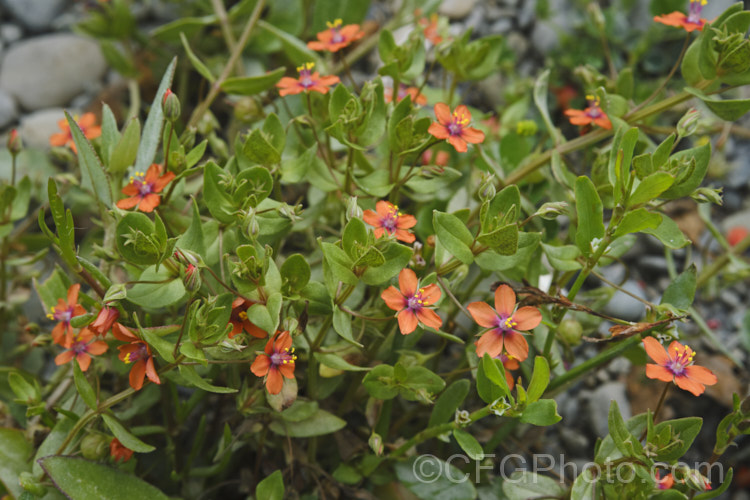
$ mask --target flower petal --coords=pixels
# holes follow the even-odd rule
[[[56,356],[54,360],[55,364],[59,366],[60,365],[67,363],[71,361],[75,355],[75,354],[72,350],[68,350],[63,352]]]
[[[705,386],[691,379],[684,375],[676,376],[674,380],[676,385],[682,389],[692,393],[692,394],[696,396],[700,396],[705,390]]]
[[[510,331],[505,333],[504,338],[505,348],[508,353],[519,361],[524,361],[528,356],[529,347],[527,342],[523,335],[517,332]]]
[[[451,123],[452,117],[451,113],[450,108],[447,104],[440,102],[435,104],[434,109],[435,114],[438,121],[442,125],[447,125]]]
[[[295,363],[292,361],[278,366],[278,369],[282,375],[286,378],[290,379],[294,378]]]
[[[468,150],[466,141],[459,136],[451,135],[447,138],[447,142],[455,148],[457,152],[462,153]]]
[[[387,307],[393,310],[398,311],[402,310],[405,306],[405,299],[403,295],[394,286],[390,286],[382,292],[381,297],[386,303]]]
[[[476,144],[484,141],[485,137],[484,133],[477,129],[472,127],[468,127],[463,129],[461,133],[461,138],[467,142]]]
[[[428,133],[437,138],[443,140],[451,136],[447,128],[441,124],[434,121],[428,128]]]
[[[646,373],[647,377],[653,379],[660,380],[664,382],[672,382],[674,378],[673,374],[663,366],[654,364],[646,364]]]
[[[422,294],[422,298],[424,305],[431,305],[437,302],[441,298],[442,293],[439,287],[435,284],[431,284],[424,287]]]
[[[516,323],[515,329],[525,331],[535,328],[541,323],[542,317],[541,313],[537,308],[529,306],[524,306],[516,311],[512,316],[513,319]]]
[[[377,213],[373,211],[368,209],[363,212],[362,218],[364,222],[372,226],[377,227],[381,227],[381,217]]]
[[[397,221],[396,227],[400,229],[408,229],[413,227],[418,223],[415,217],[411,215],[406,214],[398,216]]]
[[[158,194],[153,193],[149,193],[143,197],[137,209],[146,213],[151,213],[160,203],[160,198]]]
[[[259,377],[265,376],[268,372],[271,362],[269,357],[265,355],[258,355],[251,365],[250,369],[252,373]]]
[[[436,329],[440,328],[442,324],[442,320],[438,314],[434,310],[426,308],[422,308],[417,311],[417,317],[419,321],[425,325]]]
[[[398,315],[398,321],[400,330],[403,335],[411,334],[416,328],[418,324],[418,320],[414,312],[410,310],[402,310]]]
[[[131,369],[129,376],[129,381],[132,388],[137,391],[141,389],[143,385],[146,369],[144,360],[140,360],[135,363]]]
[[[283,378],[279,370],[275,368],[271,368],[266,379],[266,388],[270,394],[278,394],[281,390],[283,386]]]
[[[416,292],[418,287],[418,280],[414,271],[407,268],[405,268],[400,271],[398,281],[399,279],[399,286],[400,290],[404,297],[409,298],[413,296]]]
[[[718,380],[716,376],[712,371],[707,368],[701,366],[693,365],[685,368],[685,374],[691,379],[701,384],[708,385],[712,385],[717,384]]]
[[[493,358],[498,356],[502,351],[504,343],[504,335],[496,329],[493,329],[483,334],[475,344],[476,346],[476,355],[481,358],[487,353]]]
[[[84,353],[79,353],[76,357],[76,359],[80,367],[83,372],[87,371],[89,367],[91,362],[91,358],[88,354]]]
[[[655,361],[659,365],[666,365],[670,360],[670,359],[661,343],[653,337],[646,337],[642,340],[645,349],[650,358]]]
[[[145,371],[148,378],[152,382],[156,384],[160,384],[161,382],[155,369],[153,358],[151,355],[146,362],[146,369]]]
[[[140,203],[141,199],[140,195],[134,196],[120,200],[117,202],[116,206],[121,209],[126,210],[131,209]]]
[[[498,317],[495,311],[485,302],[473,302],[467,305],[467,309],[470,313],[476,323],[485,328],[495,328],[498,324]]]
[[[95,341],[87,346],[87,352],[93,355],[98,355],[102,354],[108,350],[108,344],[103,341]]]
[[[495,308],[500,316],[511,316],[515,308],[516,301],[516,297],[515,293],[511,287],[502,283],[495,291]]]
[[[416,239],[415,235],[407,230],[403,229],[396,229],[394,233],[396,237],[396,239],[402,241],[406,243],[413,243]]]

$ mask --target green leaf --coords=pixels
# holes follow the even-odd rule
[[[104,159],[109,167],[112,159],[112,152],[116,143],[120,141],[121,136],[118,130],[116,119],[110,107],[105,103],[103,103],[102,108],[101,133],[101,149]]]
[[[639,134],[638,128],[633,127],[624,132],[624,128],[620,127],[617,131],[613,144],[608,164],[608,176],[610,183],[614,189],[616,200],[619,200],[619,196],[623,193],[623,187],[627,185],[627,180],[625,176],[629,169]]]
[[[99,500],[103,498],[110,500],[132,500],[138,498],[147,498],[151,500],[168,500],[168,497],[155,487],[134,476],[108,466],[73,457],[61,456],[48,456],[39,460],[41,466],[54,483],[57,488],[69,498],[73,498],[77,500]]]
[[[162,267],[159,271],[156,271],[154,266],[150,266],[144,270],[139,279],[141,281],[153,281],[161,283],[139,283],[135,285],[127,291],[127,299],[137,305],[150,309],[158,309],[178,303],[186,296],[186,293],[183,282],[180,278],[172,276],[170,271],[166,267]]]
[[[154,161],[161,139],[161,134],[164,118],[161,104],[166,91],[171,85],[177,62],[177,57],[174,57],[163,76],[151,106],[143,128],[143,131],[135,162],[135,171],[145,172]]]
[[[459,218],[452,214],[443,213],[436,210],[433,213],[433,225],[437,237],[441,245],[452,255],[465,264],[471,264],[474,257],[471,248],[473,242],[473,238],[466,226]]]
[[[287,436],[297,438],[304,438],[329,434],[338,431],[346,426],[346,422],[338,417],[319,408],[315,413],[308,418],[300,421],[289,424],[282,419],[274,420],[269,426],[272,432],[282,436]]]
[[[24,176],[20,181],[17,181],[16,189],[17,189],[16,195],[12,203],[10,217],[11,221],[17,221],[27,216],[31,195],[31,180],[28,176]]]
[[[576,209],[578,220],[576,234],[576,244],[583,254],[589,256],[592,252],[591,243],[594,238],[603,238],[605,233],[603,218],[603,206],[600,198],[593,183],[588,177],[581,176],[576,179],[575,192]]]
[[[320,242],[320,246],[325,258],[325,261],[330,268],[333,274],[338,280],[351,285],[356,285],[358,278],[351,270],[353,264],[345,252],[340,248],[330,243]]]
[[[454,437],[461,448],[468,456],[470,458],[477,461],[483,460],[484,454],[482,447],[472,435],[462,430],[456,429],[452,432]]]
[[[526,500],[534,498],[548,496],[561,497],[565,497],[565,485],[549,477],[534,472],[524,471],[514,471],[508,479],[503,482],[502,489],[508,500]]]
[[[513,223],[496,229],[490,233],[482,234],[478,236],[477,241],[482,244],[496,251],[498,254],[507,256],[515,254],[518,248],[519,229],[517,224]]]
[[[217,17],[213,15],[198,17],[182,17],[176,20],[158,27],[150,32],[150,36],[158,40],[168,42],[178,42],[182,33],[189,38],[200,33],[205,27],[214,24],[218,21]]]
[[[598,463],[603,463],[610,462],[624,456],[615,444],[611,434],[607,434],[596,449],[594,461]],[[629,419],[625,424],[627,432],[634,436],[640,436],[646,430],[647,424],[647,414],[643,413]]]
[[[507,383],[505,376],[504,368],[501,362],[490,357],[488,353],[485,353],[481,361],[481,369],[488,379],[500,389],[502,393],[500,397],[506,397],[511,393]]]
[[[277,38],[282,44],[285,53],[290,60],[296,65],[301,65],[308,62],[320,63],[320,59],[316,53],[308,48],[306,44],[294,36],[284,31],[261,19],[257,22],[256,26],[271,35]]]
[[[283,500],[285,490],[284,486],[283,477],[281,470],[277,470],[265,478],[256,486],[255,495],[256,499],[273,500]]]
[[[112,206],[112,194],[109,180],[104,168],[93,147],[76,122],[66,110],[65,115],[78,152],[78,156],[82,180],[82,186],[91,190],[96,200],[108,208]]]
[[[672,155],[670,159],[677,160],[684,158],[695,159],[695,167],[686,179],[679,179],[667,190],[663,192],[661,197],[665,199],[675,199],[690,195],[694,190],[700,186],[707,172],[711,154],[711,149],[710,142],[702,146],[686,150],[680,151]]]
[[[143,442],[132,434],[114,417],[106,413],[102,413],[101,416],[107,426],[118,440],[126,447],[138,453],[147,453],[156,449],[155,447]]]
[[[750,110],[750,99],[723,99],[715,95],[708,96],[700,90],[688,86],[685,90],[703,101],[713,113],[723,120],[730,121],[736,121]]]
[[[598,477],[594,476],[593,472],[596,468],[590,467],[583,470],[583,471],[574,481],[571,491],[570,500],[593,500],[597,498],[594,493],[596,488]]]
[[[76,388],[79,394],[88,407],[93,410],[97,410],[97,397],[95,391],[87,379],[84,373],[77,362],[73,363],[74,381]]]
[[[469,393],[470,387],[470,382],[466,379],[461,379],[455,381],[445,389],[436,401],[429,419],[428,427],[433,427],[447,422],[454,416],[455,412],[460,406]]]
[[[314,5],[311,31],[315,33],[326,30],[328,22],[333,22],[338,19],[342,19],[343,25],[352,24],[360,24],[364,19],[370,4],[370,0],[317,0]]]
[[[656,229],[661,223],[662,219],[662,215],[650,212],[644,208],[639,208],[635,210],[627,212],[617,227],[613,235],[614,240],[627,234],[639,232],[649,229]]]
[[[117,143],[113,148],[108,168],[109,172],[115,176],[121,176],[134,163],[139,146],[141,130],[140,129],[140,123],[137,118],[133,118],[127,124],[122,135]]]
[[[478,496],[473,482],[468,475],[460,470],[455,466],[440,459],[433,455],[421,455],[412,457],[403,462],[396,463],[394,467],[399,484],[404,486],[414,495],[421,500],[461,500],[474,499]],[[455,460],[455,464],[466,465],[462,460]]]
[[[192,198],[192,216],[190,225],[186,231],[180,235],[177,241],[177,247],[184,250],[188,250],[194,252],[202,257],[206,255],[205,237],[203,231],[202,222],[197,202]]]
[[[550,370],[548,360],[543,356],[535,356],[534,369],[527,390],[527,401],[530,403],[537,401],[543,394],[550,382]]]
[[[192,365],[180,365],[179,368],[180,375],[192,385],[200,389],[210,392],[224,394],[236,393],[237,389],[216,386],[209,383],[199,375]]]
[[[642,446],[635,436],[630,433],[623,419],[616,401],[612,400],[610,406],[608,416],[608,421],[609,433],[615,445],[624,456],[635,456],[637,450],[642,451]]]
[[[576,261],[581,254],[580,250],[575,245],[567,245],[555,246],[542,243],[542,247],[550,264],[554,269],[562,271],[575,271],[582,268],[581,262]]]
[[[541,399],[529,404],[523,411],[520,418],[521,422],[528,423],[538,426],[547,426],[552,425],[560,421],[562,418],[557,412],[557,404],[555,400],[551,399]]]
[[[367,372],[372,369],[369,367],[352,365],[341,357],[332,353],[321,353],[317,352],[313,355],[320,363],[334,369],[346,371],[354,371]]]
[[[229,94],[249,96],[255,95],[270,89],[280,80],[286,71],[286,67],[280,67],[263,75],[251,77],[236,77],[228,78],[222,82],[221,87],[225,92]]]
[[[720,487],[710,491],[696,495],[693,500],[707,500],[718,497],[724,493],[728,489],[732,482],[733,473],[733,469],[729,468]]]
[[[69,281],[62,271],[56,267],[47,279],[41,283],[34,279],[34,286],[45,311],[49,311],[57,305],[58,299],[65,299],[67,296],[67,291],[69,287]]]
[[[403,268],[407,266],[413,255],[413,250],[409,247],[394,242],[387,246],[382,254],[385,260],[383,265],[370,267],[362,274],[361,278],[364,283],[368,285],[378,285],[387,282],[399,273]]]
[[[138,328],[142,337],[150,346],[156,350],[158,354],[168,362],[172,364],[175,360],[173,353],[175,345],[162,337],[158,334],[149,329]]]
[[[33,447],[25,438],[23,431],[9,428],[0,428],[0,486],[3,486],[12,497],[19,498],[25,490],[19,485],[19,474],[29,471],[28,459],[33,452]]]
[[[180,40],[191,63],[196,71],[212,84],[215,82],[215,78],[211,72],[200,59],[196,56],[192,50],[184,33],[180,31]],[[222,90],[223,88],[223,84],[227,82],[225,80],[222,84]]]
[[[268,169],[262,166],[256,166],[241,171],[236,178],[236,182],[237,188],[233,195],[233,199],[236,206],[249,206],[256,209],[260,203],[268,197],[273,188],[273,179]]]
[[[535,103],[551,137],[553,138],[556,144],[564,141],[557,127],[555,127],[550,117],[547,104],[547,98],[548,82],[550,73],[550,69],[546,69],[537,79],[534,85],[533,98]]]
[[[628,200],[628,207],[634,207],[655,200],[658,196],[672,186],[675,180],[673,176],[665,172],[655,172],[642,180]]]
[[[445,382],[442,378],[425,367],[416,365],[406,368],[406,376],[404,381],[402,382],[403,386],[399,392],[404,399],[411,400],[420,400],[419,395],[425,393],[429,395],[435,394],[443,390],[445,386]],[[397,368],[402,365],[396,364]]]
[[[686,310],[692,305],[695,295],[697,283],[697,269],[695,264],[691,264],[688,268],[679,275],[667,288],[662,296],[660,304],[670,304],[680,310]]]
[[[669,430],[673,437],[672,442],[679,444],[674,447],[670,447],[668,453],[659,453],[654,459],[659,461],[670,462],[680,459],[688,450],[699,433],[703,423],[703,419],[699,417],[687,417],[685,418],[675,419],[662,422],[658,424],[654,427],[654,434],[659,435],[662,431]]]
[[[398,389],[393,383],[394,368],[386,364],[381,364],[374,367],[364,378],[362,383],[371,397],[384,400],[392,399],[399,393]]]
[[[368,231],[364,223],[361,219],[354,217],[347,224],[344,229],[342,236],[342,246],[344,250],[353,261],[358,259],[362,250],[368,245]]]
[[[249,135],[244,144],[243,149],[243,153],[253,162],[263,165],[274,165],[280,163],[281,159],[281,152],[275,148],[264,133],[255,128]]]
[[[333,323],[334,329],[337,333],[341,337],[348,342],[359,347],[363,347],[361,344],[354,340],[352,332],[351,321],[351,316],[336,306],[333,311]]]
[[[234,214],[235,210],[231,199],[227,193],[227,188],[226,183],[230,181],[224,178],[229,175],[213,161],[210,161],[205,164],[203,183],[204,195],[203,199],[211,215],[223,224],[229,224],[235,221],[236,218]]]
[[[281,266],[280,271],[281,278],[291,292],[300,292],[306,286],[310,279],[311,275],[311,270],[306,258],[300,254],[293,254],[288,257]]]
[[[642,232],[653,235],[667,247],[673,249],[683,248],[691,243],[684,235],[677,225],[669,216],[663,215],[660,225],[654,229],[646,228]]]

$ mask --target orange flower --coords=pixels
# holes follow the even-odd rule
[[[55,364],[58,366],[69,362],[75,358],[82,371],[86,372],[90,365],[92,355],[99,355],[107,351],[108,347],[106,342],[99,340],[91,342],[95,335],[93,331],[87,328],[83,328],[75,337],[68,350],[55,357]]]
[[[122,193],[130,197],[117,201],[117,207],[126,210],[135,207],[142,212],[151,213],[160,203],[160,198],[159,194],[169,182],[174,179],[175,174],[171,172],[161,175],[161,166],[158,164],[152,164],[147,171],[144,177],[144,173],[136,173],[130,180],[129,184],[122,189]]]
[[[481,326],[490,329],[481,336],[479,340],[475,343],[477,355],[481,358],[485,353],[489,353],[491,357],[497,357],[502,353],[504,347],[508,354],[519,361],[525,360],[528,356],[528,344],[519,330],[527,331],[533,329],[540,324],[542,317],[538,309],[530,306],[522,307],[516,310],[516,295],[510,286],[503,284],[498,287],[495,292],[495,307],[494,311],[486,302],[472,302],[467,307],[474,320]]]
[[[437,14],[433,13],[429,18],[423,17],[418,20],[418,24],[423,28],[423,34],[425,38],[433,44],[436,45],[443,41],[443,37],[439,33],[439,19]]]
[[[668,382],[673,382],[680,388],[698,396],[705,391],[705,385],[713,385],[717,383],[717,377],[708,369],[704,367],[693,365],[694,352],[689,346],[683,345],[676,341],[672,341],[667,351],[654,337],[645,337],[643,341],[646,352],[657,364],[646,364],[646,375],[650,378]]]
[[[308,42],[307,45],[309,49],[317,51],[326,51],[335,52],[347,46],[353,42],[360,39],[365,35],[364,31],[360,30],[360,26],[356,24],[347,25],[342,27],[342,19],[337,19],[333,23],[327,22],[328,29],[318,33],[316,36],[318,40]]]
[[[671,489],[674,484],[674,477],[670,472],[662,476],[660,475],[655,478],[657,489],[662,490]]]
[[[514,370],[518,369],[520,365],[517,359],[510,355],[506,353],[502,353],[495,359],[500,359],[503,364],[505,370],[505,374],[506,382],[511,391],[514,387],[514,380],[510,370]]]
[[[266,388],[270,394],[278,394],[281,390],[283,386],[283,378],[294,379],[295,361],[297,357],[293,354],[292,339],[288,331],[283,332],[278,332],[272,337],[268,341],[265,347],[265,354],[259,354],[253,362],[251,366],[252,373],[259,377],[265,377]]]
[[[112,327],[115,322],[119,317],[119,311],[115,308],[105,305],[99,312],[94,322],[90,325],[90,329],[94,331],[98,335],[104,336]]]
[[[112,333],[117,339],[129,343],[118,347],[120,353],[118,358],[127,364],[134,363],[129,376],[129,380],[131,387],[137,391],[141,389],[143,385],[145,377],[148,377],[151,382],[158,384],[162,383],[156,371],[150,348],[147,343],[140,339],[124,326],[116,322],[112,328]]]
[[[438,329],[442,324],[442,319],[429,307],[440,299],[441,291],[437,285],[431,284],[425,287],[419,287],[419,282],[413,270],[403,269],[399,274],[399,290],[392,285],[382,292],[381,297],[389,308],[396,311],[400,330],[403,335],[411,334],[420,322],[427,326]]]
[[[74,153],[77,153],[77,149],[73,139],[67,119],[58,120],[58,125],[62,132],[56,133],[51,136],[49,140],[51,146],[59,147],[68,145]],[[101,127],[95,125],[96,121],[96,116],[89,112],[81,116],[80,119],[76,116],[74,118],[86,138],[91,139],[95,139],[101,135]]]
[[[655,21],[666,25],[685,29],[688,33],[697,30],[701,32],[707,20],[700,17],[703,8],[706,4],[708,0],[690,0],[688,16],[681,12],[677,11],[661,16],[654,16]]]
[[[60,321],[53,329],[51,335],[54,342],[66,348],[70,347],[73,341],[74,335],[70,322],[72,318],[87,313],[81,305],[77,304],[80,287],[80,284],[75,284],[69,287],[67,294],[67,303],[62,299],[58,299],[58,305],[51,309],[51,313],[46,316],[50,319]]]
[[[232,329],[228,336],[231,338],[244,331],[256,338],[264,338],[268,335],[265,331],[258,327],[248,320],[248,317],[246,312],[255,302],[238,297],[233,301],[230,322],[233,328]]]
[[[110,456],[113,458],[115,462],[127,462],[131,458],[134,451],[124,446],[117,438],[113,438],[110,444]]]
[[[727,241],[730,246],[734,247],[750,234],[750,232],[747,228],[740,226],[734,226],[728,231],[727,236]]]
[[[438,122],[433,122],[429,127],[428,132],[435,137],[439,139],[446,139],[455,148],[457,152],[467,152],[467,143],[471,143],[475,144],[483,142],[485,137],[483,132],[468,126],[471,120],[471,115],[468,109],[465,105],[458,105],[451,115],[449,106],[443,103],[437,103],[434,108]]]
[[[283,77],[276,85],[280,90],[279,92],[280,96],[293,95],[303,92],[313,91],[325,94],[329,91],[329,87],[336,84],[340,81],[338,77],[334,75],[324,76],[321,77],[318,72],[311,73],[311,69],[314,67],[314,63],[310,62],[297,68],[299,74],[299,78]]]
[[[424,95],[420,93],[418,87],[407,87],[406,85],[399,83],[399,89],[396,96],[396,101],[400,101],[406,97],[407,95],[411,97],[412,104],[413,103],[420,106],[427,104],[427,99]],[[384,92],[384,98],[386,102],[392,102],[393,98],[393,87],[385,87]]]
[[[416,238],[408,229],[414,227],[417,222],[415,216],[404,214],[398,211],[398,207],[389,202],[381,200],[376,203],[376,211],[369,210],[365,210],[363,214],[363,220],[368,224],[375,227],[374,233],[376,238],[380,238],[386,231],[389,235],[395,235],[397,239],[406,243],[413,243]]]
[[[426,150],[422,155],[422,165],[428,165],[433,164],[439,167],[443,167],[447,166],[450,156],[447,151],[438,151],[434,154],[432,150]]]
[[[584,110],[568,109],[563,113],[568,116],[571,124],[584,126],[593,123],[605,129],[610,130],[612,126],[610,121],[606,114],[601,110],[599,98],[589,95],[586,97],[589,103],[588,107]]]

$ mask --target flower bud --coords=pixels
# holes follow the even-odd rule
[[[234,105],[234,115],[237,120],[246,123],[252,123],[264,117],[262,108],[253,97],[241,97]]]
[[[115,308],[105,305],[99,312],[95,321],[88,327],[98,335],[105,335],[111,328],[114,323],[119,317],[119,311]]]
[[[701,116],[700,111],[691,107],[679,121],[677,125],[677,130],[678,136],[682,138],[687,137],[695,133],[697,129],[699,120]]]
[[[606,21],[600,7],[597,2],[589,3],[587,7],[593,21],[597,26],[600,30],[604,30],[606,26]]]
[[[534,215],[549,220],[553,220],[559,216],[565,214],[567,211],[568,204],[565,202],[549,202],[544,204],[538,209]]]
[[[127,292],[126,288],[124,284],[112,284],[107,291],[103,299],[103,303],[109,303],[114,301],[123,300],[127,297]]]
[[[43,497],[47,492],[47,488],[40,483],[32,472],[24,471],[19,474],[18,478],[19,484],[25,491],[30,493],[36,497]],[[19,498],[23,498],[22,494]]]
[[[562,340],[567,344],[571,346],[575,346],[581,343],[581,339],[583,332],[583,327],[579,321],[572,319],[565,319],[559,324],[558,332]]]
[[[258,221],[254,211],[250,210],[244,221],[243,226],[244,232],[247,237],[251,239],[255,239],[259,234],[260,230]]]
[[[167,89],[164,95],[162,103],[162,107],[163,113],[166,119],[171,122],[174,122],[178,120],[181,114],[181,107],[179,99],[171,90],[172,89]]]
[[[185,274],[184,281],[184,285],[186,289],[189,293],[195,293],[200,289],[202,285],[202,281],[201,274],[199,268],[191,264],[189,264],[186,269]]]
[[[17,130],[15,128],[10,131],[7,142],[7,147],[12,156],[15,156],[19,154],[23,147],[23,145]]]
[[[516,128],[516,133],[521,136],[531,136],[535,135],[538,131],[538,126],[535,121],[531,120],[522,120],[517,123]]]
[[[121,444],[119,440],[113,437],[109,445],[110,455],[115,462],[127,462],[131,458],[133,454],[133,450],[130,449]]]
[[[205,267],[205,264],[200,255],[188,250],[176,248],[174,253],[174,257],[179,263],[187,266],[189,265],[193,265],[197,267]]]
[[[84,458],[91,460],[98,460],[104,458],[107,454],[109,446],[109,439],[104,435],[97,433],[90,433],[83,438],[80,445],[81,452]]]
[[[384,449],[384,445],[382,437],[378,433],[373,433],[370,437],[368,441],[369,446],[375,454],[379,456],[383,454]]]
[[[344,373],[343,370],[333,368],[326,365],[320,363],[318,372],[320,377],[325,378],[332,378],[340,375]]]
[[[479,187],[478,192],[478,196],[482,201],[486,201],[490,200],[494,198],[496,194],[496,190],[495,185],[493,178],[494,176],[492,174],[483,176],[483,180]]]
[[[702,187],[695,190],[691,195],[694,200],[699,203],[712,203],[720,206],[723,205],[723,199],[721,195],[723,188],[719,188],[717,189],[705,187]]]
[[[695,490],[703,492],[707,491],[712,489],[709,480],[699,472],[695,469],[691,469],[685,476],[685,481],[688,487]]]
[[[347,201],[346,217],[347,221],[348,221],[354,218],[362,218],[363,214],[363,210],[359,207],[356,196],[350,197]]]

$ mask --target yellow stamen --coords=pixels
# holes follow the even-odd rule
[[[339,28],[343,23],[342,19],[336,19],[333,23],[329,22],[326,23],[328,27],[328,28],[333,29]]]
[[[245,319],[246,321],[248,317],[246,312],[243,311],[238,314],[238,316],[244,321]]]
[[[131,355],[131,353],[127,353],[125,357],[124,362],[127,364],[132,362]]]
[[[505,323],[504,323],[507,328],[512,328],[516,326],[517,324],[517,322],[512,319],[514,318],[510,317],[506,319]]]
[[[454,112],[453,115],[454,122],[459,125],[464,126],[468,124],[470,120],[470,118],[466,116],[462,113]]]

